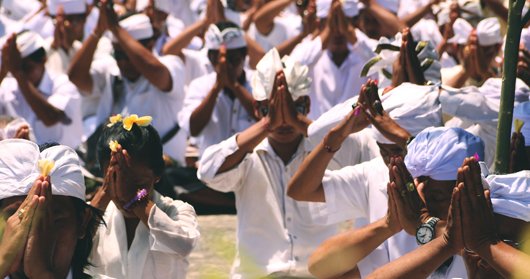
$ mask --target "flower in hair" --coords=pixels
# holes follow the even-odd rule
[[[111,140],[109,143],[109,147],[111,151],[116,152],[117,152],[117,147],[118,149],[119,143],[115,140]]]
[[[40,172],[41,175],[44,176],[48,176],[55,164],[53,160],[52,160],[43,159],[38,161],[38,165]]]
[[[120,114],[119,114],[109,117],[109,122],[111,123],[107,124],[107,127],[112,127],[115,123],[123,121],[122,120],[122,115]]]
[[[139,126],[148,126],[152,121],[152,117],[150,116],[146,116],[138,117],[138,115],[134,114],[131,115],[123,119],[123,128],[129,132],[132,128],[133,124],[135,124]]]
[[[521,130],[523,126],[525,123],[521,120],[516,118],[514,121],[514,126],[515,130],[517,133],[521,133]]]

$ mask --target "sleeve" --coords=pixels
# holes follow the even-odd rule
[[[299,62],[303,65],[309,66],[315,63],[320,56],[322,52],[322,42],[319,36],[313,39],[307,37],[299,44],[294,48],[290,55],[290,57]]]
[[[336,171],[326,170],[322,183],[324,190],[326,203],[328,208],[329,215],[328,220],[328,224],[337,223],[348,219],[361,218],[365,218],[369,215],[367,211],[368,205],[368,185],[364,171],[366,163],[353,166],[348,166]]]
[[[81,109],[81,98],[77,89],[68,79],[67,75],[61,75],[53,82],[55,83],[52,95],[46,100],[53,106],[63,111],[70,120],[70,123],[66,124],[59,123],[55,125],[59,125],[61,130],[61,135],[60,143],[76,149],[80,143],[81,145],[81,140],[79,136],[83,133],[83,127]]]
[[[166,56],[159,57],[159,61],[167,68],[171,76],[172,82],[172,88],[168,93],[174,93],[178,94],[182,96],[185,94],[183,90],[186,79],[186,73],[184,64],[180,58],[180,57],[173,55],[164,55]]]
[[[217,172],[227,157],[234,153],[239,148],[236,140],[237,134],[220,143],[208,147],[203,154],[199,162],[198,174],[198,178],[204,182],[210,187],[216,190],[223,192],[237,191],[241,187],[242,181],[245,175],[249,156],[248,154],[239,165],[233,169],[219,174]]]
[[[207,89],[205,89],[204,79],[201,77],[191,82],[184,97],[183,106],[181,110],[178,114],[178,122],[182,129],[185,130],[189,135],[190,127],[190,119],[191,115],[195,109],[199,106],[208,93]]]
[[[177,200],[173,200],[169,198],[162,197],[162,206],[158,208],[158,204],[152,207],[148,220],[148,224],[150,231],[150,250],[165,253],[172,253],[177,254],[183,257],[187,257],[195,246],[200,236],[197,218],[194,208],[190,205],[184,202]]]
[[[109,62],[108,64],[109,59],[114,59],[109,56],[108,57],[99,59],[93,61],[89,72],[93,82],[93,88],[90,94],[94,96],[101,96],[107,84],[107,76],[110,75],[110,67]],[[80,92],[81,94],[86,95],[86,92]]]
[[[497,121],[499,109],[499,102],[485,96],[474,86],[470,86],[462,89],[442,88],[439,98],[442,106],[442,111],[447,114],[474,122],[490,122]]]

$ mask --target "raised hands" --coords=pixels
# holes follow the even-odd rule
[[[217,81],[222,88],[227,88],[233,91],[237,83],[237,80],[234,73],[235,71],[234,67],[227,61],[227,51],[226,46],[222,45],[219,50],[218,60],[215,68],[217,75]]]
[[[399,86],[402,82],[408,82],[421,85],[425,84],[426,80],[425,79],[421,68],[421,64],[417,56],[415,48],[416,48],[416,43],[415,43],[409,28],[404,28],[402,32],[402,43],[400,49],[400,53],[399,58],[394,62],[393,69],[392,82],[392,86],[395,87]]]
[[[118,21],[118,17],[114,9],[112,0],[100,0],[98,5],[100,12],[97,25],[96,24],[95,32],[100,36],[104,31],[108,30],[112,31],[119,26]]]
[[[478,37],[475,30],[473,30],[468,40],[468,44],[466,46],[464,50],[464,60],[463,65],[468,75],[476,80],[482,81],[494,75],[493,74],[490,69],[490,65],[494,57],[486,57],[478,43]]]
[[[23,74],[22,65],[22,60],[21,55],[17,47],[16,43],[17,35],[13,34],[8,37],[2,49],[2,70],[5,66],[6,73],[9,72],[15,77]]]
[[[334,39],[342,36],[346,38],[347,42],[353,45],[358,41],[356,36],[355,29],[349,21],[343,11],[341,2],[338,0],[333,0],[329,13],[326,20],[326,26],[321,34],[322,42],[325,49]]]
[[[310,0],[306,8],[303,12],[302,19],[302,24],[303,34],[308,35],[308,34],[312,34],[314,31],[318,29],[318,25],[319,23],[318,19],[316,15],[316,2],[311,0]]]
[[[68,32],[66,31],[66,27],[69,23],[69,22],[65,20],[64,8],[61,6],[59,6],[55,19],[55,22],[54,39],[51,45],[52,48],[56,49],[61,48],[65,50],[69,50],[69,45],[67,37],[68,36]]]

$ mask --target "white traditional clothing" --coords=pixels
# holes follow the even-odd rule
[[[360,30],[356,29],[358,41],[354,46],[348,45],[350,52],[348,56],[342,64],[338,66],[333,62],[330,51],[322,49],[322,42],[320,37],[310,40],[305,40],[296,47],[290,55],[293,59],[309,67],[310,71],[309,75],[312,79],[313,83],[310,91],[311,105],[308,117],[311,119],[315,119],[335,105],[344,101],[358,94],[362,85],[366,82],[367,78],[361,78],[360,74],[365,62],[375,55],[371,49],[372,49],[363,37],[367,37]]]
[[[178,123],[177,114],[182,107],[184,92],[185,71],[183,63],[179,57],[171,55],[157,57],[161,63],[168,69],[172,80],[172,87],[170,91],[164,92],[159,89],[142,76],[133,82],[121,77],[119,69],[114,59],[100,59],[93,62],[90,71],[93,82],[93,89],[89,96],[98,96],[100,99],[96,117],[92,129],[102,124],[112,115],[120,113],[124,115],[137,114],[141,116],[146,115],[154,117],[152,124],[162,138]],[[185,132],[180,131],[170,140],[164,144],[164,152],[180,163],[184,163],[185,139]],[[93,131],[85,131],[85,135],[90,135]]]
[[[325,225],[327,213],[325,204],[321,203],[296,201],[287,196],[287,184],[309,152],[305,138],[301,141],[295,154],[287,165],[276,154],[266,138],[255,148],[253,153],[247,155],[239,165],[231,170],[216,175],[216,173],[227,157],[238,149],[235,135],[228,139],[208,148],[201,159],[198,173],[198,177],[207,183],[209,187],[224,192],[234,191],[236,196],[236,206],[238,214],[237,247],[238,252],[232,270],[231,278],[260,278],[268,275],[277,276],[291,276],[310,277],[307,267],[308,258],[318,245],[326,239],[337,233],[337,225]]]
[[[50,104],[58,109],[63,111],[70,120],[70,123],[66,124],[60,122],[48,127],[39,119],[24,97],[15,78],[11,77],[6,77],[2,82],[0,86],[0,112],[14,117],[21,117],[27,120],[34,131],[37,143],[55,142],[69,146],[74,148],[78,147],[81,142],[80,136],[82,132],[81,103],[79,93],[74,85],[68,79],[67,75],[61,75],[53,76],[45,71],[37,89]],[[3,106],[5,111],[1,112]]]
[[[282,43],[296,36],[301,33],[302,29],[302,20],[300,16],[286,13],[283,13],[273,19],[273,27],[271,31],[267,34],[263,34],[259,32],[255,25],[256,24],[251,24],[247,34],[254,40],[262,47],[264,51],[268,51],[274,47],[276,47]]]
[[[240,132],[251,126],[255,121],[252,115],[247,112],[247,111],[236,97],[232,98],[227,95],[222,89],[218,96],[217,100],[208,124],[204,127],[197,139],[197,144],[200,156],[208,146],[218,143],[228,138],[238,132]],[[189,86],[184,102],[183,108],[179,114],[179,122],[183,130],[190,132],[190,117],[193,112],[202,102],[206,98],[216,82],[217,74],[214,72],[194,80]],[[243,85],[249,93],[251,89],[248,81],[251,79],[251,74],[246,70],[246,78],[247,82]]]
[[[530,171],[525,170],[515,173],[500,175],[490,175],[486,177],[486,187],[490,190],[491,200],[494,212],[513,218],[517,218],[526,222],[530,222]]]
[[[141,220],[137,225],[131,245],[128,249],[126,228],[124,217],[114,204],[110,202],[104,214],[104,220],[107,226],[99,226],[94,239],[94,245],[89,260],[93,266],[89,266],[86,272],[96,278],[125,278],[129,279],[142,278],[164,279],[169,278],[182,279],[186,278],[188,263],[187,258],[195,245],[200,235],[197,222],[196,214],[192,206],[184,202],[165,197],[155,192],[153,196],[154,204],[150,212],[147,226]]]

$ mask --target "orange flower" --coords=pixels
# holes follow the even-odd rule
[[[115,140],[111,140],[109,143],[109,147],[111,151],[116,152],[117,152],[117,147],[118,149],[119,143]]]
[[[138,117],[138,115],[134,114],[123,119],[123,126],[125,130],[130,131],[132,128],[133,124],[135,124],[139,126],[145,126],[149,125],[152,121],[152,117],[150,116],[146,116]]]
[[[115,123],[123,121],[122,120],[122,115],[120,114],[119,114],[109,117],[109,122],[111,123],[107,124],[107,127],[112,127]]]

